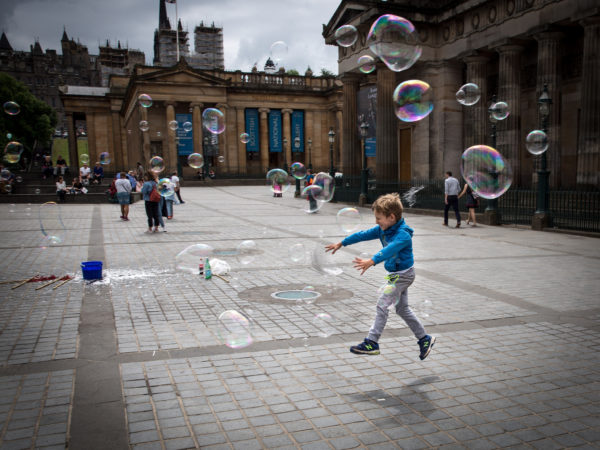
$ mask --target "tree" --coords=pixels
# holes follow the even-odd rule
[[[20,108],[19,114],[13,115],[8,114],[4,111],[0,112],[0,145],[3,150],[9,141],[8,134],[13,135],[10,140],[20,142],[25,147],[24,156],[28,155],[30,157],[36,143],[45,144],[49,141],[54,131],[57,121],[56,112],[48,105],[34,96],[25,85],[6,73],[0,72],[0,104],[4,105],[7,102],[16,102]]]
[[[298,71],[294,69],[289,69],[291,70],[287,70],[286,74],[288,75],[297,76],[299,75],[299,72]]]
[[[335,74],[329,70],[325,68],[322,68],[321,71],[321,76],[324,77],[335,77]]]

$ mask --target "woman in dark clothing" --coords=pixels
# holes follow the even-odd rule
[[[148,220],[148,227],[147,233],[158,232],[159,222],[160,224],[159,213],[159,202],[154,202],[150,200],[150,194],[157,185],[151,173],[147,172],[144,175],[144,183],[141,191],[145,204],[145,208]]]
[[[466,195],[466,207],[468,208],[468,212],[467,225],[472,221],[472,226],[476,228],[476,220],[475,209],[479,206],[476,194],[472,190],[468,183],[465,184],[462,191],[457,198],[463,197],[461,196]]]

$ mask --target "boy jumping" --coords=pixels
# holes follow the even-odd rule
[[[354,267],[361,271],[361,275],[372,266],[385,260],[384,268],[389,272],[386,278],[387,284],[377,302],[376,317],[372,326],[364,342],[350,348],[351,353],[375,355],[380,354],[378,342],[388,319],[388,309],[393,303],[396,313],[402,317],[417,338],[420,349],[420,359],[424,360],[429,354],[435,342],[436,338],[427,334],[423,326],[408,305],[407,289],[413,282],[415,278],[412,242],[413,230],[407,225],[402,217],[403,207],[398,193],[382,195],[373,203],[372,208],[377,226],[367,230],[354,233],[340,242],[328,245],[324,248],[333,254],[342,247],[363,241],[379,239],[384,247],[370,259],[354,258]]]

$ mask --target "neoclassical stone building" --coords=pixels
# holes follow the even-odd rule
[[[88,133],[88,149],[91,162],[97,161],[100,153],[108,151],[113,159],[107,168],[110,172],[133,169],[139,161],[145,166],[152,156],[163,156],[167,171],[178,170],[185,176],[194,175],[197,171],[187,165],[187,156],[193,152],[203,154],[206,162],[219,174],[226,176],[263,175],[268,170],[298,161],[314,166],[315,170],[327,170],[332,164],[338,168],[340,159],[339,138],[330,146],[328,134],[332,129],[338,135],[342,124],[342,100],[340,83],[333,77],[313,77],[309,70],[304,76],[250,72],[194,69],[182,59],[176,66],[167,67],[136,66],[131,76],[112,75],[108,88],[63,86],[61,98],[64,104],[69,130],[69,155],[71,161],[77,161],[77,144],[74,130],[76,124],[85,123]],[[217,108],[225,115],[225,131],[217,135],[209,133],[202,127],[202,112],[207,108]],[[150,108],[142,107],[137,99],[142,93],[151,96],[153,102]],[[240,141],[240,134],[246,132],[251,136],[248,144]],[[173,120],[179,123],[175,131],[168,126]],[[148,123],[147,131],[139,127],[142,120]],[[191,123],[191,130],[185,130],[185,122]]]
[[[334,31],[344,24],[353,24],[359,31],[359,38],[351,48],[339,47],[339,72],[343,87],[343,109],[341,171],[358,175],[361,165],[361,150],[359,132],[359,113],[365,114],[360,98],[377,98],[369,104],[376,118],[376,128],[372,134],[376,144],[375,156],[369,158],[369,167],[374,169],[378,181],[441,178],[447,169],[459,173],[460,156],[467,147],[477,144],[490,144],[491,125],[487,110],[493,96],[509,104],[511,116],[497,124],[497,148],[512,164],[514,175],[514,185],[528,187],[536,182],[540,157],[531,156],[525,147],[525,138],[530,131],[540,128],[537,102],[546,83],[552,103],[548,123],[550,145],[547,155],[551,188],[598,187],[600,174],[600,3],[596,0],[405,0],[371,1],[343,0],[322,33],[327,43],[335,45]],[[372,54],[364,44],[371,25],[381,14],[393,14],[407,18],[415,25],[423,48],[422,56],[414,66],[396,74],[380,62],[375,72],[367,75],[359,71],[357,60],[362,54]],[[415,123],[403,123],[395,117],[391,95],[398,83],[410,79],[422,79],[433,87],[435,109],[427,118]],[[466,82],[477,83],[482,91],[481,99],[475,106],[467,107],[456,102],[455,93]]]

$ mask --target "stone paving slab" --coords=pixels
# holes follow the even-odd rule
[[[317,215],[304,214],[305,200],[292,198],[292,191],[276,199],[263,187],[184,188],[185,204],[176,206],[174,220],[166,221],[167,233],[147,234],[143,203],[131,205],[130,223],[119,221],[118,205],[60,205],[66,239],[58,246],[42,246],[37,205],[0,205],[0,279],[68,273],[76,277],[62,288],[37,290],[34,282],[13,290],[10,284],[0,286],[0,448],[310,448],[532,448],[597,447],[600,441],[599,414],[600,286],[598,279],[600,241],[592,238],[503,227],[442,228],[439,217],[405,214],[408,224],[414,228],[416,280],[409,290],[410,304],[439,342],[426,362],[419,361],[415,339],[402,321],[392,315],[381,341],[382,355],[361,358],[348,352],[348,347],[362,339],[372,322],[375,300],[386,271],[379,265],[361,276],[350,266],[353,257],[378,251],[378,242],[363,243],[340,250],[332,259],[343,272],[337,276],[322,274],[313,265],[313,250],[344,238],[335,215],[345,204],[325,203]],[[176,269],[175,256],[189,244],[209,243],[232,268],[227,282],[214,277],[209,281]],[[254,343],[238,350],[222,345],[218,316],[231,308],[249,317]],[[322,295],[314,303],[274,300],[271,292],[311,285]],[[81,280],[81,261],[103,259],[105,279],[92,283]],[[256,242],[258,251],[249,261],[234,254],[239,243],[250,238]],[[372,212],[362,207],[362,229],[373,225]]]

